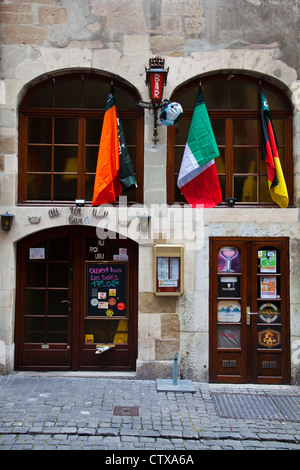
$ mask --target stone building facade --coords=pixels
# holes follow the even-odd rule
[[[217,380],[210,370],[218,364],[217,351],[213,350],[213,300],[212,241],[222,239],[224,245],[267,239],[265,246],[274,247],[278,241],[286,240],[288,264],[281,276],[289,281],[280,284],[290,291],[280,293],[286,296],[286,341],[278,346],[285,348],[285,359],[289,372],[283,382],[300,383],[300,289],[300,239],[299,216],[300,188],[300,70],[299,47],[300,6],[297,0],[274,1],[238,0],[1,0],[1,70],[0,93],[1,115],[0,194],[1,214],[8,212],[14,215],[12,229],[8,232],[0,231],[0,372],[9,373],[20,366],[15,340],[24,326],[17,314],[20,291],[18,276],[23,268],[20,245],[31,237],[60,228],[79,228],[70,221],[70,204],[20,203],[20,133],[21,129],[20,112],[23,101],[33,89],[47,80],[80,73],[110,78],[132,90],[143,101],[149,100],[144,71],[151,57],[162,56],[169,71],[163,97],[168,99],[193,82],[200,82],[214,75],[251,77],[271,86],[284,96],[291,109],[291,163],[286,169],[290,174],[290,206],[284,209],[272,204],[228,207],[224,204],[219,207],[200,210],[190,225],[184,218],[184,207],[177,206],[180,220],[175,228],[171,220],[167,181],[170,131],[166,126],[158,125],[159,142],[153,143],[153,114],[143,109],[142,177],[141,200],[144,209],[151,215],[149,235],[145,236],[137,227],[133,235],[126,224],[116,225],[113,215],[106,218],[107,229],[127,236],[134,241],[138,255],[138,274],[135,288],[137,296],[135,354],[133,368],[137,377],[146,379],[172,377],[173,354],[179,354],[180,377],[203,381]],[[183,245],[183,294],[178,296],[158,296],[153,293],[154,245]],[[246,331],[246,314],[243,303],[241,323],[245,330],[241,347],[248,349],[234,377],[227,374],[230,362],[239,361],[235,356],[222,356],[220,360],[227,369],[222,381],[260,381],[244,370],[251,361],[253,346],[244,346],[250,333]],[[81,207],[79,224],[95,231],[99,222],[90,204]],[[141,207],[127,207],[126,219],[133,219]],[[270,371],[275,355],[265,358],[265,367]],[[50,345],[39,345],[42,354]]]

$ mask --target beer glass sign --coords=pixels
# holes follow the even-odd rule
[[[240,266],[240,255],[239,251],[236,247],[232,246],[223,246],[225,247],[221,247],[218,253],[218,272],[229,273],[236,272],[240,272],[241,267]]]

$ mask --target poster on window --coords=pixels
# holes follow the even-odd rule
[[[218,280],[218,297],[240,297],[240,278],[239,278],[235,276],[220,276]]]
[[[264,303],[259,305],[258,314],[258,320],[259,322],[268,323],[273,323],[279,320],[280,314],[280,312],[277,305],[276,304],[267,302],[269,303]]]
[[[239,301],[233,301],[229,300],[231,301],[219,301],[218,304],[218,322],[238,323],[241,319],[241,306]]]
[[[218,272],[228,273],[235,272],[241,272],[241,265],[240,252],[236,247],[232,246],[225,246],[221,247],[218,253]]]
[[[261,296],[261,298],[268,299],[272,298],[273,299],[277,297],[276,277],[267,276],[263,276],[260,280]]]
[[[259,252],[258,250],[258,255],[260,271],[262,273],[276,273],[276,251],[274,250],[260,250]]]

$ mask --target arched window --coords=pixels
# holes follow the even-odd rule
[[[201,78],[201,88],[221,156],[215,160],[223,197],[223,204],[226,205],[226,198],[236,198],[236,205],[276,205],[271,199],[268,188],[265,163],[261,159],[261,129],[260,106],[260,88],[264,92],[268,100],[271,116],[279,146],[279,154],[289,194],[289,200],[291,205],[293,196],[292,135],[292,111],[290,103],[282,91],[265,81],[254,77],[248,77],[241,75],[220,74]],[[170,99],[178,102],[182,105],[184,112],[182,118],[176,125],[168,128],[168,156],[167,183],[168,203],[181,202],[186,202],[177,186],[177,180],[186,141],[199,88],[199,78],[179,88]]]
[[[30,89],[21,103],[19,125],[19,203],[42,204],[71,204],[77,199],[84,199],[87,204],[91,204],[93,193],[94,182],[102,125],[111,83],[111,78],[86,73],[82,74],[71,74],[48,79]],[[143,202],[143,112],[135,104],[140,98],[133,90],[121,82],[114,80],[115,93],[118,111],[122,123],[127,145],[136,173],[138,188],[132,187],[125,194],[128,202]]]

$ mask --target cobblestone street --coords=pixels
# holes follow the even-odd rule
[[[205,450],[300,450],[300,389],[296,386],[273,386],[194,383],[195,393],[158,392],[155,381],[115,378],[100,378],[89,373],[78,376],[51,373],[35,374],[16,372],[0,378],[0,450],[121,450],[182,451]]]

